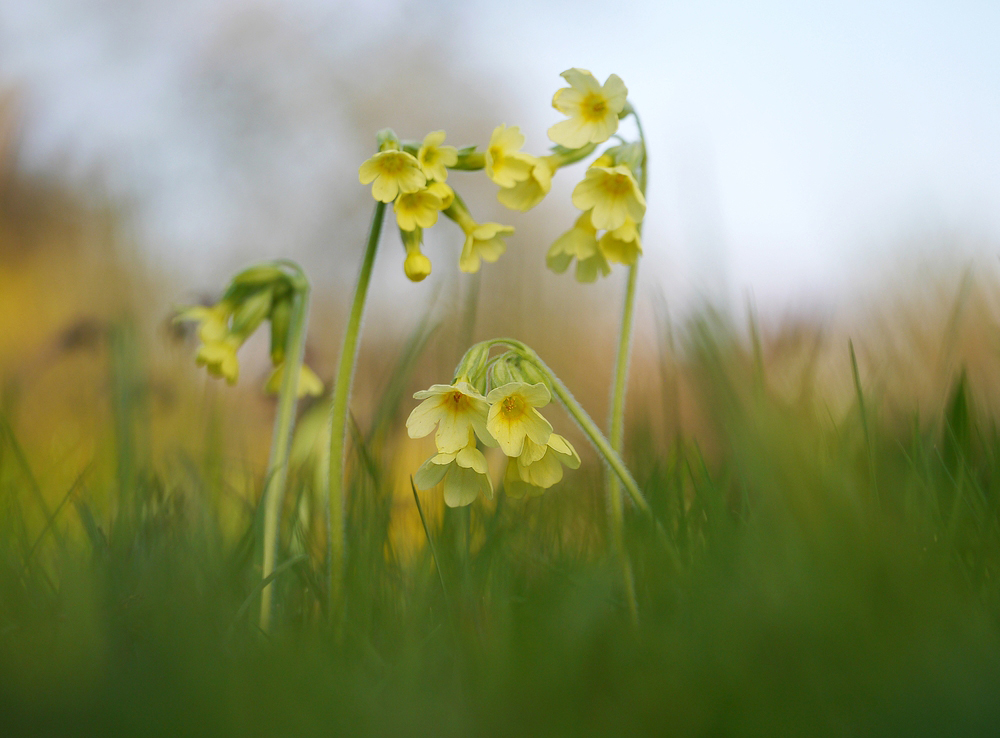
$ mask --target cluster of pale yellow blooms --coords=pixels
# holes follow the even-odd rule
[[[612,74],[602,86],[589,71],[573,68],[561,74],[571,86],[556,91],[552,105],[568,118],[550,127],[548,135],[555,144],[550,155],[539,157],[522,151],[525,139],[517,126],[498,125],[482,155],[473,147],[460,150],[443,146],[444,132],[430,133],[420,146],[400,144],[391,131],[380,136],[380,152],[361,165],[360,182],[373,184],[373,197],[384,203],[392,202],[407,254],[404,268],[410,279],[421,280],[430,272],[430,261],[421,252],[422,228],[435,224],[439,210],[458,223],[467,237],[458,264],[464,272],[477,272],[482,260],[493,262],[506,250],[502,238],[514,229],[493,223],[478,225],[453,190],[445,182],[448,169],[483,169],[500,188],[498,200],[510,209],[528,211],[547,196],[556,170],[589,156],[618,131],[619,119],[631,113],[624,82]],[[422,401],[409,416],[407,427],[410,437],[421,438],[435,430],[436,453],[420,467],[413,480],[418,489],[427,489],[443,482],[445,503],[453,507],[471,504],[481,493],[492,498],[493,490],[484,454],[477,446],[499,447],[508,458],[504,481],[505,492],[511,497],[538,496],[561,479],[563,465],[576,469],[581,461],[572,446],[537,410],[549,403],[552,394],[541,372],[513,352],[489,360],[489,344],[479,344],[467,353],[450,384],[438,384],[413,396]],[[608,147],[590,165],[583,180],[573,189],[572,202],[582,213],[572,228],[553,243],[546,258],[549,267],[560,274],[576,259],[576,278],[585,283],[610,272],[609,261],[633,265],[641,253],[640,229],[647,205],[639,181],[646,163],[642,140]]]
[[[286,344],[292,316],[292,303],[296,290],[301,289],[296,276],[277,265],[265,264],[246,269],[234,278],[218,303],[211,306],[193,306],[182,309],[174,320],[178,322],[194,321],[198,324],[198,334],[201,344],[196,355],[196,364],[205,367],[212,376],[225,379],[231,386],[236,383],[239,373],[237,352],[264,321],[269,321],[271,342],[270,355],[274,368],[266,384],[266,392],[278,393],[284,373]],[[298,397],[322,394],[324,384],[311,369],[302,365],[297,386]]]
[[[456,376],[451,384],[437,384],[413,396],[422,401],[411,413],[406,424],[410,438],[421,438],[431,433],[436,425],[435,441],[437,453],[425,462],[414,476],[414,484],[425,491],[443,481],[445,503],[452,508],[471,504],[481,493],[492,499],[493,491],[485,456],[477,446],[477,439],[489,447],[499,447],[508,458],[504,481],[505,494],[517,498],[540,495],[563,477],[562,465],[576,470],[581,461],[570,442],[554,432],[551,425],[538,411],[552,400],[550,391],[538,372],[509,352],[490,361],[488,344],[479,344],[469,350],[456,370]]]
[[[552,126],[547,133],[555,145],[548,156],[535,156],[520,150],[526,140],[518,127],[502,124],[495,129],[484,153],[472,146],[461,149],[444,145],[445,133],[438,130],[427,135],[421,143],[401,142],[390,129],[378,134],[379,152],[360,166],[359,176],[361,184],[372,184],[372,194],[379,202],[392,203],[406,252],[404,271],[411,280],[420,281],[431,272],[431,261],[421,252],[422,230],[436,224],[440,211],[459,225],[466,236],[458,265],[463,272],[477,272],[482,261],[494,262],[506,251],[505,237],[513,234],[513,227],[492,223],[477,223],[447,181],[448,170],[483,170],[500,188],[497,199],[509,209],[526,211],[537,205],[550,191],[552,179],[558,169],[587,157],[617,132],[619,119],[631,113],[624,82],[612,73],[602,86],[588,70],[574,68],[561,73],[570,86],[556,91],[552,105],[569,118]],[[609,261],[632,265],[641,253],[640,225],[647,205],[636,178],[645,161],[642,143],[623,143],[606,149],[588,168],[585,178],[573,189],[572,202],[582,213],[573,227],[554,242],[546,257],[549,267],[561,274],[575,258],[577,280],[586,283],[610,272]]]

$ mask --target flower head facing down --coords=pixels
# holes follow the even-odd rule
[[[543,383],[529,384],[522,382],[511,382],[494,389],[487,395],[486,400],[490,405],[486,426],[487,431],[497,442],[504,453],[510,457],[520,456],[524,450],[525,440],[529,439],[540,446],[546,444],[552,431],[552,425],[538,412],[537,408],[547,405],[552,395]]]
[[[422,401],[411,413],[406,422],[407,432],[412,439],[426,436],[437,426],[435,438],[436,447],[440,453],[456,453],[469,444],[469,437],[471,432],[489,446],[496,445],[486,428],[488,409],[487,400],[466,381],[458,381],[451,385],[434,385],[428,389],[415,393],[414,398]]]
[[[219,340],[207,341],[199,349],[196,355],[196,364],[205,367],[212,376],[225,379],[229,385],[233,385],[237,382],[239,371],[238,359],[236,353],[241,344],[237,336],[228,335]]]
[[[602,87],[589,71],[573,67],[561,74],[571,86],[556,91],[551,105],[569,118],[550,127],[548,135],[553,142],[571,149],[579,148],[589,143],[600,144],[607,140],[617,131],[619,118],[627,99],[627,89],[621,79],[615,74],[610,75]]]
[[[646,201],[631,171],[624,164],[612,167],[591,166],[586,173],[585,179],[576,185],[572,194],[572,203],[581,210],[591,210],[591,218],[594,228],[613,230],[620,228],[630,218],[635,222],[641,221],[646,211]]]
[[[610,272],[610,268],[604,255],[599,248],[596,229],[591,222],[590,213],[586,212],[579,217],[573,227],[558,238],[549,249],[546,259],[548,267],[558,274],[565,271],[574,258],[577,259],[576,280],[583,283],[595,282],[599,273],[606,277]]]
[[[506,493],[512,497],[537,496],[561,480],[563,475],[562,465],[575,470],[580,467],[580,459],[572,445],[561,435],[552,432],[547,443],[541,446],[526,438],[524,451],[519,457],[509,459],[504,484]]]
[[[467,273],[473,273],[478,272],[482,260],[492,263],[497,261],[507,248],[503,238],[511,235],[515,232],[513,226],[506,226],[495,223],[478,224],[466,231],[465,242],[460,256],[459,265],[460,270]]]
[[[556,167],[554,161],[549,157],[531,157],[533,164],[528,177],[515,183],[512,187],[502,188],[498,193],[498,200],[507,207],[513,210],[526,211],[536,206],[547,195],[551,188],[551,183]]]
[[[528,178],[535,163],[535,157],[520,151],[525,140],[518,127],[501,124],[493,132],[485,156],[485,170],[490,179],[501,187],[512,187],[517,183]]]
[[[475,437],[470,429],[466,445],[454,452],[439,453],[427,460],[414,475],[414,486],[425,491],[444,481],[444,501],[448,507],[459,507],[469,505],[482,493],[489,498],[493,498],[493,488],[488,473],[487,463],[484,454],[476,448]]]
[[[322,394],[324,386],[322,381],[311,368],[303,364],[300,369],[299,378],[297,384],[297,397],[301,399],[306,396],[318,396]],[[265,385],[265,391],[272,394],[279,394],[284,377],[285,364],[282,362],[275,367]]]
[[[412,192],[402,193],[396,198],[393,208],[396,215],[398,226],[403,230],[411,231],[416,228],[429,228],[437,222],[439,212],[442,208],[442,198],[428,187]]]
[[[641,240],[637,224],[630,217],[624,224],[615,230],[607,231],[601,238],[599,242],[600,252],[610,261],[630,266],[635,264],[642,252]]]
[[[447,167],[454,166],[458,160],[458,150],[452,146],[442,146],[446,136],[445,131],[434,131],[426,135],[416,156],[421,170],[427,179],[443,183],[448,177]]]
[[[373,183],[372,192],[374,199],[384,203],[392,202],[400,192],[405,193],[414,192],[424,187],[426,183],[426,178],[416,157],[406,152],[393,149],[387,149],[376,154],[361,165],[359,169],[359,179],[362,184]]]

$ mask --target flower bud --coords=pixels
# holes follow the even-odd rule
[[[264,288],[252,293],[245,297],[233,313],[232,332],[242,341],[251,335],[270,313],[272,302],[272,289]]]

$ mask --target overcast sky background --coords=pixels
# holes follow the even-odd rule
[[[399,60],[436,50],[455,78],[441,77],[437,95],[476,87],[482,101],[497,93],[496,110],[511,110],[507,123],[521,125],[535,154],[546,146],[545,129],[561,117],[548,106],[564,69],[580,65],[603,80],[612,71],[624,79],[649,135],[651,170],[644,279],[676,294],[739,302],[749,294],[765,308],[832,300],[917,247],[995,261],[1000,241],[1000,4],[994,0],[790,2],[599,2],[588,0],[430,2],[286,0],[0,0],[0,85],[17,86],[25,119],[25,164],[85,183],[98,172],[113,194],[134,204],[142,237],[161,259],[210,279],[283,240],[291,254],[323,232],[323,223],[345,210],[323,205],[323,197],[344,199],[331,180],[354,188],[362,151],[336,144],[357,123],[342,90],[382,87],[398,72]],[[228,152],[226,128],[210,123],[215,103],[213,75],[222,75],[228,121],[245,105],[248,120],[261,112],[254,95],[268,98],[259,146]],[[250,152],[268,185],[268,195],[254,188],[234,160]],[[400,35],[414,37],[411,49],[398,51]],[[392,99],[380,109],[392,117]],[[249,90],[246,101],[232,90]]]

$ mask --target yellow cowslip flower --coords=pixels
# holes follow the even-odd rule
[[[526,438],[524,452],[516,458],[509,459],[504,482],[505,491],[510,497],[537,496],[561,480],[563,475],[562,465],[575,470],[580,467],[580,459],[572,445],[561,435],[552,433],[543,447]]]
[[[551,105],[569,118],[550,127],[548,135],[553,142],[571,149],[579,148],[589,143],[600,144],[607,140],[617,131],[619,116],[626,104],[627,90],[622,80],[615,74],[610,75],[602,87],[589,71],[573,67],[561,74],[572,87],[557,90]]]
[[[429,228],[437,222],[438,214],[442,208],[442,199],[427,187],[414,192],[402,193],[397,197],[393,206],[399,228],[407,231],[411,231],[418,227],[423,228]]]
[[[229,319],[232,313],[232,305],[225,300],[211,307],[202,306],[191,306],[180,311],[174,319],[175,322],[198,321],[198,337],[204,343],[215,341],[221,341],[229,332]]]
[[[506,250],[506,246],[503,238],[514,233],[514,227],[493,223],[476,224],[472,229],[465,231],[466,236],[459,262],[460,270],[467,273],[473,273],[478,272],[482,260],[492,263],[497,261]]]
[[[236,353],[241,344],[238,338],[232,335],[228,335],[219,340],[205,342],[199,349],[196,355],[196,365],[205,366],[209,373],[215,377],[224,378],[228,384],[233,385],[237,382],[239,371],[238,359]]]
[[[406,152],[393,149],[387,149],[376,154],[361,165],[359,169],[359,179],[362,184],[368,184],[374,181],[372,193],[376,200],[386,203],[392,202],[400,192],[406,193],[418,191],[426,185],[426,178],[416,157]]]
[[[444,481],[444,503],[451,508],[469,505],[482,493],[491,499],[494,495],[485,457],[476,447],[475,437],[470,429],[467,444],[457,451],[448,453],[439,453],[429,459],[418,469],[413,480],[416,487],[423,490],[429,489]]]
[[[443,182],[434,181],[428,185],[427,190],[438,197],[441,201],[440,210],[448,209],[454,201],[455,197],[454,191],[450,186]]]
[[[538,204],[547,195],[551,188],[551,181],[557,167],[556,157],[531,157],[534,163],[529,176],[525,179],[515,183],[512,187],[502,188],[498,193],[498,200],[507,207],[514,210],[525,211],[529,210]]]
[[[469,436],[472,432],[487,445],[494,446],[495,442],[487,431],[486,420],[489,407],[485,398],[468,382],[459,380],[450,385],[436,384],[428,389],[415,393],[412,397],[422,401],[411,413],[406,422],[407,432],[412,439],[427,436],[436,425],[435,445],[440,453],[455,453],[469,444]]]
[[[324,387],[323,383],[311,368],[303,364],[300,369],[299,379],[297,385],[297,397],[301,399],[306,396],[318,396],[322,394]],[[279,394],[283,380],[285,364],[283,362],[275,367],[268,379],[265,386],[265,391],[272,394]]]
[[[445,131],[434,131],[425,136],[417,155],[420,168],[427,179],[442,182],[446,181],[448,173],[447,167],[454,166],[458,160],[458,153],[457,148],[450,146],[441,146],[446,136]]]
[[[535,157],[520,151],[525,140],[518,127],[501,124],[492,133],[489,145],[485,153],[485,170],[490,179],[501,187],[513,187],[516,183],[528,179],[535,164]]]
[[[610,273],[610,268],[604,255],[600,249],[596,235],[597,231],[593,226],[589,212],[585,212],[577,220],[573,227],[558,238],[549,249],[546,259],[548,267],[557,273],[563,273],[575,257],[577,259],[576,278],[581,283],[595,282],[599,274],[606,276]]]
[[[635,264],[638,258],[642,253],[641,239],[637,224],[629,218],[623,225],[616,229],[605,233],[599,241],[600,252],[610,261],[631,266]]]
[[[535,409],[544,406],[551,400],[550,392],[543,383],[531,384],[523,382],[511,382],[494,389],[487,395],[486,400],[490,405],[486,426],[487,430],[508,457],[519,457],[524,450],[525,440],[529,439],[540,445],[546,445],[552,432],[552,425]]]
[[[612,167],[592,166],[588,169],[584,180],[577,184],[572,194],[572,203],[581,210],[592,210],[591,219],[595,228],[600,229],[615,230],[622,226],[629,217],[636,222],[642,221],[646,208],[646,201],[631,171],[624,164]]]

